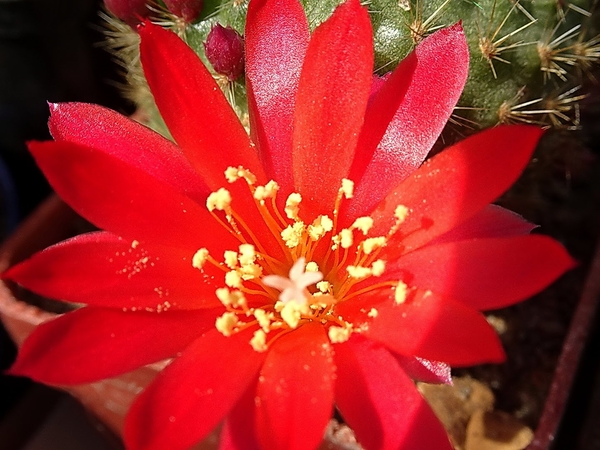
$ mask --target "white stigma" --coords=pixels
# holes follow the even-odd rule
[[[319,271],[315,271],[305,272],[306,262],[305,257],[300,257],[289,270],[289,278],[278,275],[268,275],[263,277],[262,281],[265,285],[280,290],[279,299],[284,305],[292,301],[299,305],[303,305],[307,304],[308,300],[312,296],[307,288],[323,280],[323,274]]]

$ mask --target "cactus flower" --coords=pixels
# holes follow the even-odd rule
[[[224,27],[217,23],[211,30],[204,45],[206,57],[218,74],[227,76],[229,81],[235,81],[241,76],[244,70],[244,38],[236,31],[230,27]]]
[[[542,289],[574,264],[560,244],[545,236],[528,234],[532,226],[517,215],[489,204],[513,183],[527,162],[542,132],[531,126],[499,127],[477,134],[423,162],[460,95],[468,69],[467,45],[460,25],[444,29],[423,40],[392,74],[372,86],[373,44],[369,16],[358,0],[347,0],[311,35],[299,0],[250,1],[246,32],[246,75],[251,116],[249,136],[200,59],[174,34],[148,23],[140,29],[142,63],[157,104],[177,144],[116,113],[95,105],[73,103],[52,105],[49,126],[55,141],[30,143],[30,149],[52,186],[74,209],[104,231],[81,235],[42,251],[2,275],[40,294],[87,305],[39,326],[22,347],[11,372],[51,384],[68,385],[112,377],[150,363],[172,358],[171,362],[137,398],[127,415],[124,438],[128,449],[187,449],[222,422],[221,448],[317,448],[335,407],[366,449],[451,449],[445,430],[414,386],[414,380],[449,382],[449,367],[501,361],[506,357],[497,336],[480,311],[514,304]]]

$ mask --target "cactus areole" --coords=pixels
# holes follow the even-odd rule
[[[140,29],[142,62],[152,93],[176,144],[134,122],[100,106],[74,103],[51,105],[50,129],[55,141],[30,143],[30,149],[52,186],[73,208],[104,231],[81,235],[42,251],[2,275],[38,293],[87,305],[38,327],[23,346],[11,372],[51,384],[67,385],[107,378],[156,361],[173,360],[139,396],[126,417],[125,442],[128,449],[189,449],[220,423],[222,448],[311,449],[318,446],[335,407],[366,449],[452,449],[444,429],[415,388],[414,380],[450,383],[449,367],[502,361],[505,356],[498,337],[479,311],[511,305],[544,288],[574,263],[559,243],[542,235],[529,235],[532,225],[507,210],[489,205],[518,177],[542,132],[531,126],[498,127],[476,135],[423,162],[460,95],[468,69],[467,47],[460,24],[427,36],[391,75],[373,85],[373,45],[370,18],[358,0],[347,0],[312,35],[298,0],[250,1],[246,29],[246,83],[249,89],[250,135],[245,130],[203,62],[175,34],[148,23]]]

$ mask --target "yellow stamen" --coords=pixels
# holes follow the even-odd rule
[[[211,212],[216,209],[222,211],[229,208],[232,200],[230,192],[227,189],[221,188],[219,190],[210,194],[207,199],[206,202],[207,209]]]
[[[288,196],[284,210],[288,219],[299,220],[298,214],[299,210],[299,205],[302,200],[301,194],[297,193],[293,193]]]
[[[197,250],[192,259],[192,265],[193,267],[198,269],[202,269],[207,260],[209,256],[209,251],[205,248],[200,248],[202,249]]]

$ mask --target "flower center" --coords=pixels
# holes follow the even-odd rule
[[[211,215],[240,242],[238,248],[225,250],[221,262],[205,248],[199,249],[192,258],[192,265],[201,271],[208,262],[224,272],[224,286],[216,290],[216,295],[226,310],[216,321],[215,326],[225,337],[249,328],[255,329],[250,345],[257,351],[265,351],[275,339],[309,321],[322,323],[333,343],[346,341],[353,332],[360,331],[333,311],[336,304],[375,289],[394,289],[397,303],[404,301],[407,293],[406,285],[400,281],[366,281],[373,277],[379,277],[385,272],[385,261],[377,257],[392,235],[396,233],[410,211],[400,204],[395,211],[395,223],[385,236],[367,236],[373,225],[373,218],[358,217],[350,227],[338,229],[338,216],[341,202],[352,197],[354,184],[348,179],[342,180],[332,215],[321,215],[308,225],[300,218],[302,197],[298,192],[288,195],[282,215],[275,200],[280,187],[273,180],[262,186],[256,184],[256,177],[244,167],[230,167],[224,173],[229,183],[245,180],[261,218],[279,248],[267,248],[267,244],[258,239],[255,232],[232,207],[232,193],[223,187],[207,196],[206,206]],[[378,312],[373,310],[369,314],[374,317]],[[262,239],[272,245],[273,240]]]

